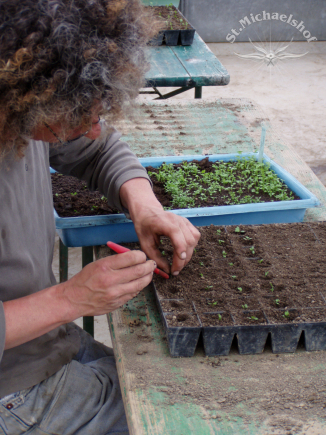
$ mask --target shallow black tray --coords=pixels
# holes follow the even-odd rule
[[[191,26],[191,29],[177,30],[163,30],[159,32],[156,36],[149,41],[149,45],[154,46],[159,46],[164,44],[168,46],[175,46],[179,45],[186,46],[192,45],[195,33],[195,29],[191,25],[188,20],[184,17],[182,13],[178,10],[178,14]]]
[[[201,334],[202,336],[204,349],[206,356],[217,356],[228,355],[233,341],[236,336],[237,340],[239,354],[253,354],[262,353],[266,344],[269,334],[271,338],[271,347],[273,353],[282,353],[295,352],[302,334],[304,335],[304,343],[306,351],[313,351],[326,350],[326,322],[318,322],[275,324],[268,323],[268,314],[263,313],[266,318],[267,324],[249,325],[213,326],[203,327],[200,319],[200,315],[197,314],[195,306],[193,305],[194,311],[188,314],[196,316],[199,326],[195,327],[172,327],[168,325],[167,317],[174,314],[171,312],[164,312],[154,284],[154,290],[158,307],[160,312],[166,335],[170,353],[174,357],[188,357],[193,356],[197,346]],[[210,314],[219,314],[211,312]]]

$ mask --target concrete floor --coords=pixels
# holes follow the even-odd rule
[[[203,98],[248,98],[259,104],[284,140],[292,145],[326,186],[326,149],[324,145],[326,128],[326,42],[309,43],[303,42],[292,43],[286,52],[301,54],[308,52],[304,57],[282,60],[274,66],[268,66],[261,61],[246,60],[238,57],[233,53],[248,54],[256,51],[250,43],[241,43],[233,44],[223,43],[207,44],[229,72],[231,80],[229,85],[222,87],[203,87]],[[111,346],[111,341],[106,316],[98,316],[95,320],[95,339]],[[69,248],[69,278],[81,270],[81,248]],[[54,271],[58,280],[58,242],[57,240],[53,265]],[[173,98],[177,99],[193,98],[194,91],[190,90]],[[288,45],[280,43],[273,43],[271,49]],[[143,100],[154,98],[146,95],[139,98]],[[173,88],[163,88],[163,93],[169,92]],[[76,321],[81,327],[81,318]]]

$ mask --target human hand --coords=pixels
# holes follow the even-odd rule
[[[156,263],[151,260],[146,261],[146,256],[143,252],[134,250],[121,254],[106,257],[89,264],[73,277],[64,283],[60,284],[63,288],[63,295],[66,299],[73,313],[72,316],[74,319],[82,316],[91,316],[105,314],[113,311],[134,297],[145,287],[151,282]]]
[[[158,247],[160,243],[160,236],[166,236],[170,239],[174,249],[171,271],[172,275],[178,275],[184,266],[190,261],[194,249],[200,238],[200,232],[185,218],[170,212],[165,211],[156,198],[147,180],[143,178],[136,178],[128,181],[123,184],[120,190],[120,197],[124,206],[128,208],[132,220],[141,245],[141,249],[146,253],[148,257],[155,261],[159,267],[169,273],[170,267],[166,260],[162,257]]]

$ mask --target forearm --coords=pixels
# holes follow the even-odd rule
[[[64,296],[62,285],[57,285],[22,298],[9,301],[3,303],[5,315],[6,329],[5,349],[10,349],[40,336],[70,321],[74,320],[74,315],[70,306],[67,302]]]
[[[145,205],[151,207],[156,207],[162,210],[163,208],[160,203],[156,198],[153,192],[150,184],[148,180],[144,178],[136,178],[128,181],[123,184],[120,189],[120,199],[123,206],[128,209],[130,215],[132,219]]]

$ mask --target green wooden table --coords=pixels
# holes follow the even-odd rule
[[[268,344],[261,355],[240,355],[234,347],[228,357],[206,358],[200,344],[193,358],[170,358],[168,349],[152,290],[149,286],[127,305],[111,313],[108,317],[121,386],[131,435],[252,435],[324,435],[326,431],[326,352],[307,353],[301,346],[294,354],[273,355]],[[280,139],[260,109],[248,100],[230,100],[215,101],[201,100],[176,101],[149,103],[142,106],[141,122],[133,125],[122,123],[119,128],[138,156],[219,153],[258,150],[262,121],[267,126],[266,153],[296,177],[320,199],[322,206],[306,212],[305,220],[326,220],[326,189],[296,152]],[[107,247],[97,248],[96,259],[109,254]]]
[[[157,99],[165,99],[173,96],[193,88],[195,89],[195,98],[201,98],[202,94],[202,86],[217,86],[226,85],[230,82],[230,77],[228,72],[196,32],[192,46],[168,46],[164,45],[155,47],[148,47],[148,55],[151,67],[146,76],[146,87],[151,87],[155,91],[143,91],[140,93],[155,93],[159,95]],[[179,87],[178,89],[163,95],[157,88],[160,87]]]

